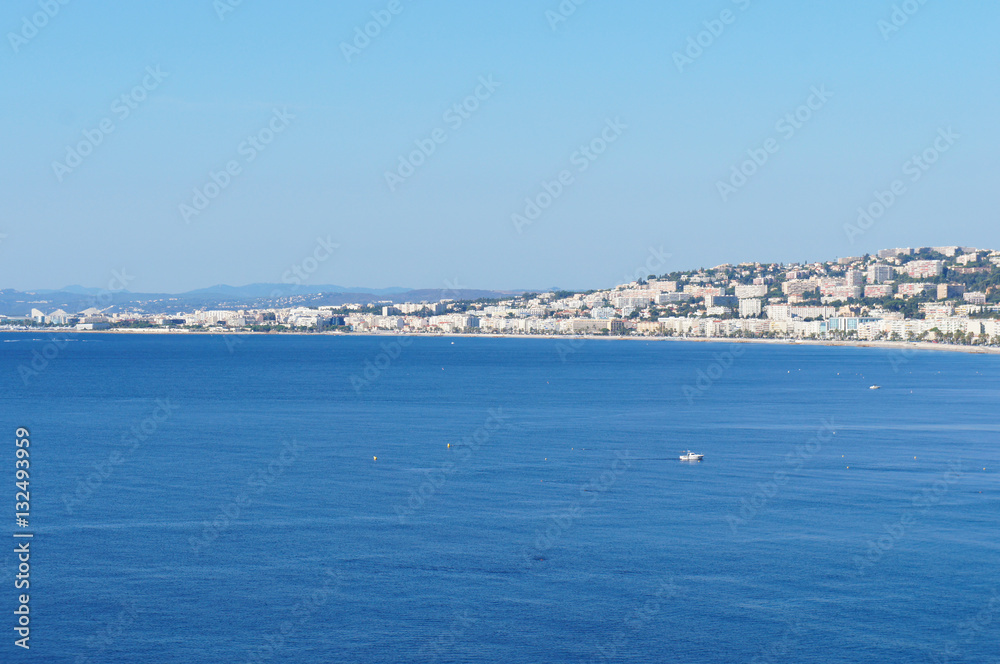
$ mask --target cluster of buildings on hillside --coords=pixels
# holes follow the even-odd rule
[[[746,263],[668,274],[587,293],[553,292],[515,296],[505,300],[468,302],[448,300],[431,303],[393,304],[199,311],[173,315],[152,315],[126,311],[113,313],[92,309],[76,313],[31,311],[31,318],[38,323],[96,329],[125,326],[188,330],[299,329],[405,333],[580,334],[708,336],[887,339],[941,339],[966,343],[1000,343],[1000,252],[966,247],[889,248],[871,256],[841,258],[835,261],[791,265]]]

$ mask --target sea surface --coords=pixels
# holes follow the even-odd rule
[[[0,400],[3,549],[0,559],[0,661],[57,663],[382,662],[1000,662],[1000,357],[944,352],[676,341],[315,336],[200,336],[0,333]],[[14,523],[14,431],[21,425],[31,431],[31,651],[14,647]],[[700,463],[678,461],[687,448],[706,455]]]

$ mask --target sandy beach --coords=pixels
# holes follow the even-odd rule
[[[492,338],[533,339],[555,341],[605,341],[690,342],[732,344],[761,344],[801,346],[829,346],[890,349],[910,351],[940,351],[979,354],[1000,354],[1000,346],[974,346],[927,342],[836,340],[763,339],[716,337],[607,336],[599,335],[554,335],[524,334],[514,335],[457,333],[409,334],[387,331],[343,332],[336,331],[316,332],[289,331],[281,332],[249,332],[214,330],[179,330],[136,328],[119,328],[110,330],[32,329],[26,330],[2,330],[3,332],[57,334],[107,334],[228,335],[245,336],[254,335],[338,336],[408,337],[413,338],[425,337],[470,338]]]

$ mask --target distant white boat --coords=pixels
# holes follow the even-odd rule
[[[704,454],[697,454],[690,451],[685,451],[679,458],[680,460],[685,461],[699,461],[703,459]]]
[[[874,390],[881,389],[881,386],[877,385],[871,385],[869,388],[869,389]]]

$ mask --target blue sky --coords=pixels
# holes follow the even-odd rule
[[[612,285],[646,264],[673,270],[745,260],[794,262],[854,255],[885,247],[949,244],[1000,247],[996,210],[1000,42],[994,37],[1000,9],[996,2],[764,2],[757,0],[664,3],[587,0],[564,18],[558,0],[461,3],[421,0],[283,3],[246,0],[221,15],[212,0],[153,3],[7,0],[0,7],[0,117],[2,121],[0,287],[53,288],[74,284],[103,287],[123,267],[133,277],[129,290],[177,292],[219,283],[271,282],[315,253],[318,237],[339,246],[309,274],[309,282],[373,287],[594,288]],[[861,233],[844,230],[898,180],[903,191]],[[372,12],[392,20],[347,58],[342,47],[374,20]],[[404,178],[397,169],[419,143],[435,148]],[[912,181],[906,162],[925,151],[935,159]],[[807,119],[791,134],[778,121],[798,109]],[[232,163],[236,171],[216,193],[210,176]],[[531,210],[525,198],[548,204],[531,223],[515,223]],[[90,151],[67,171],[68,148]],[[216,195],[195,215],[196,190]],[[753,174],[733,187],[732,170],[741,166]],[[446,112],[472,95],[464,117]],[[823,101],[811,96],[814,88],[832,93]],[[602,154],[580,155],[591,142]],[[950,128],[950,141],[934,141]]]

